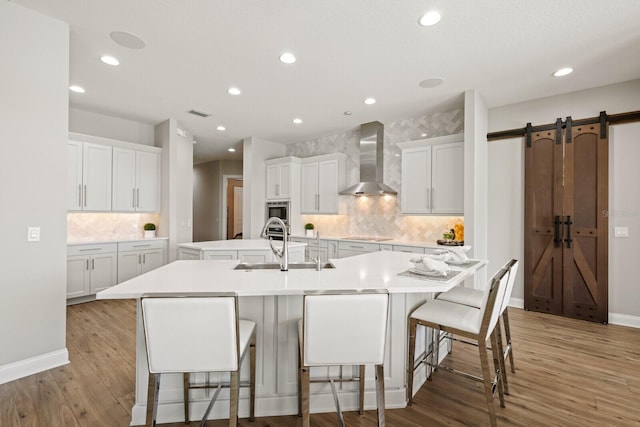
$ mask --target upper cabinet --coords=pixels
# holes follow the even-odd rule
[[[67,146],[68,154],[68,210],[79,211],[83,210],[90,211],[110,211],[112,207],[111,202],[112,166],[112,147],[88,142],[69,141]]]
[[[463,134],[406,142],[397,144],[402,149],[401,196],[401,212],[405,214],[449,214],[460,215],[464,213],[464,159]]]
[[[160,211],[160,152],[148,152],[115,147],[113,151],[113,193],[112,198],[114,211],[130,212],[134,211],[143,212]]]
[[[299,191],[298,187],[300,172],[300,159],[295,157],[288,157],[284,158],[265,160],[266,170],[266,200],[283,199],[290,199]]]
[[[346,155],[340,153],[311,157],[302,159],[301,182],[301,214],[335,214],[344,213],[345,209],[344,199],[338,193],[345,187],[346,163]]]
[[[105,211],[126,212],[160,212],[160,184],[161,148],[78,134],[70,134],[72,139],[68,143],[68,183],[67,194],[69,211],[88,211],[101,212]]]

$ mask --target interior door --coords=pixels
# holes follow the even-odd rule
[[[525,309],[544,312],[604,323],[608,322],[608,219],[606,213],[608,209],[608,145],[606,121],[601,114],[600,122],[588,121],[573,122],[569,116],[564,124],[559,118],[554,126],[545,126],[544,130],[528,132],[525,154]]]
[[[227,180],[226,198],[227,210],[227,239],[233,239],[237,236],[242,237],[242,231],[243,225],[242,221],[243,207],[242,203],[243,195],[243,180],[231,178]]]
[[[530,310],[555,314],[562,314],[562,246],[560,240],[563,200],[563,156],[562,131],[561,125],[555,129],[533,133],[526,146],[525,153],[525,297],[525,308]]]

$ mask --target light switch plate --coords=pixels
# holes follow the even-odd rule
[[[27,241],[30,242],[35,242],[40,241],[40,227],[28,227]]]
[[[629,231],[628,227],[615,227],[614,230],[614,236],[617,237],[629,237]]]

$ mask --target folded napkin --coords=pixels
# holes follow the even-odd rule
[[[434,271],[439,273],[444,276],[448,273],[449,268],[447,264],[443,261],[435,260],[430,257],[426,256],[419,258],[409,260],[414,264],[416,269],[426,271]]]
[[[452,247],[448,249],[448,250],[452,257],[452,260],[458,262],[463,262],[468,260],[469,259],[465,252],[467,252],[471,249],[471,245],[464,245],[466,246]]]

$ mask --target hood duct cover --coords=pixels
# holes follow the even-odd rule
[[[340,192],[341,195],[352,195],[356,196],[363,195],[396,195],[397,192],[383,182],[383,175],[384,157],[383,152],[384,126],[379,122],[375,121],[361,125],[360,141],[359,145],[360,151],[360,182]]]

